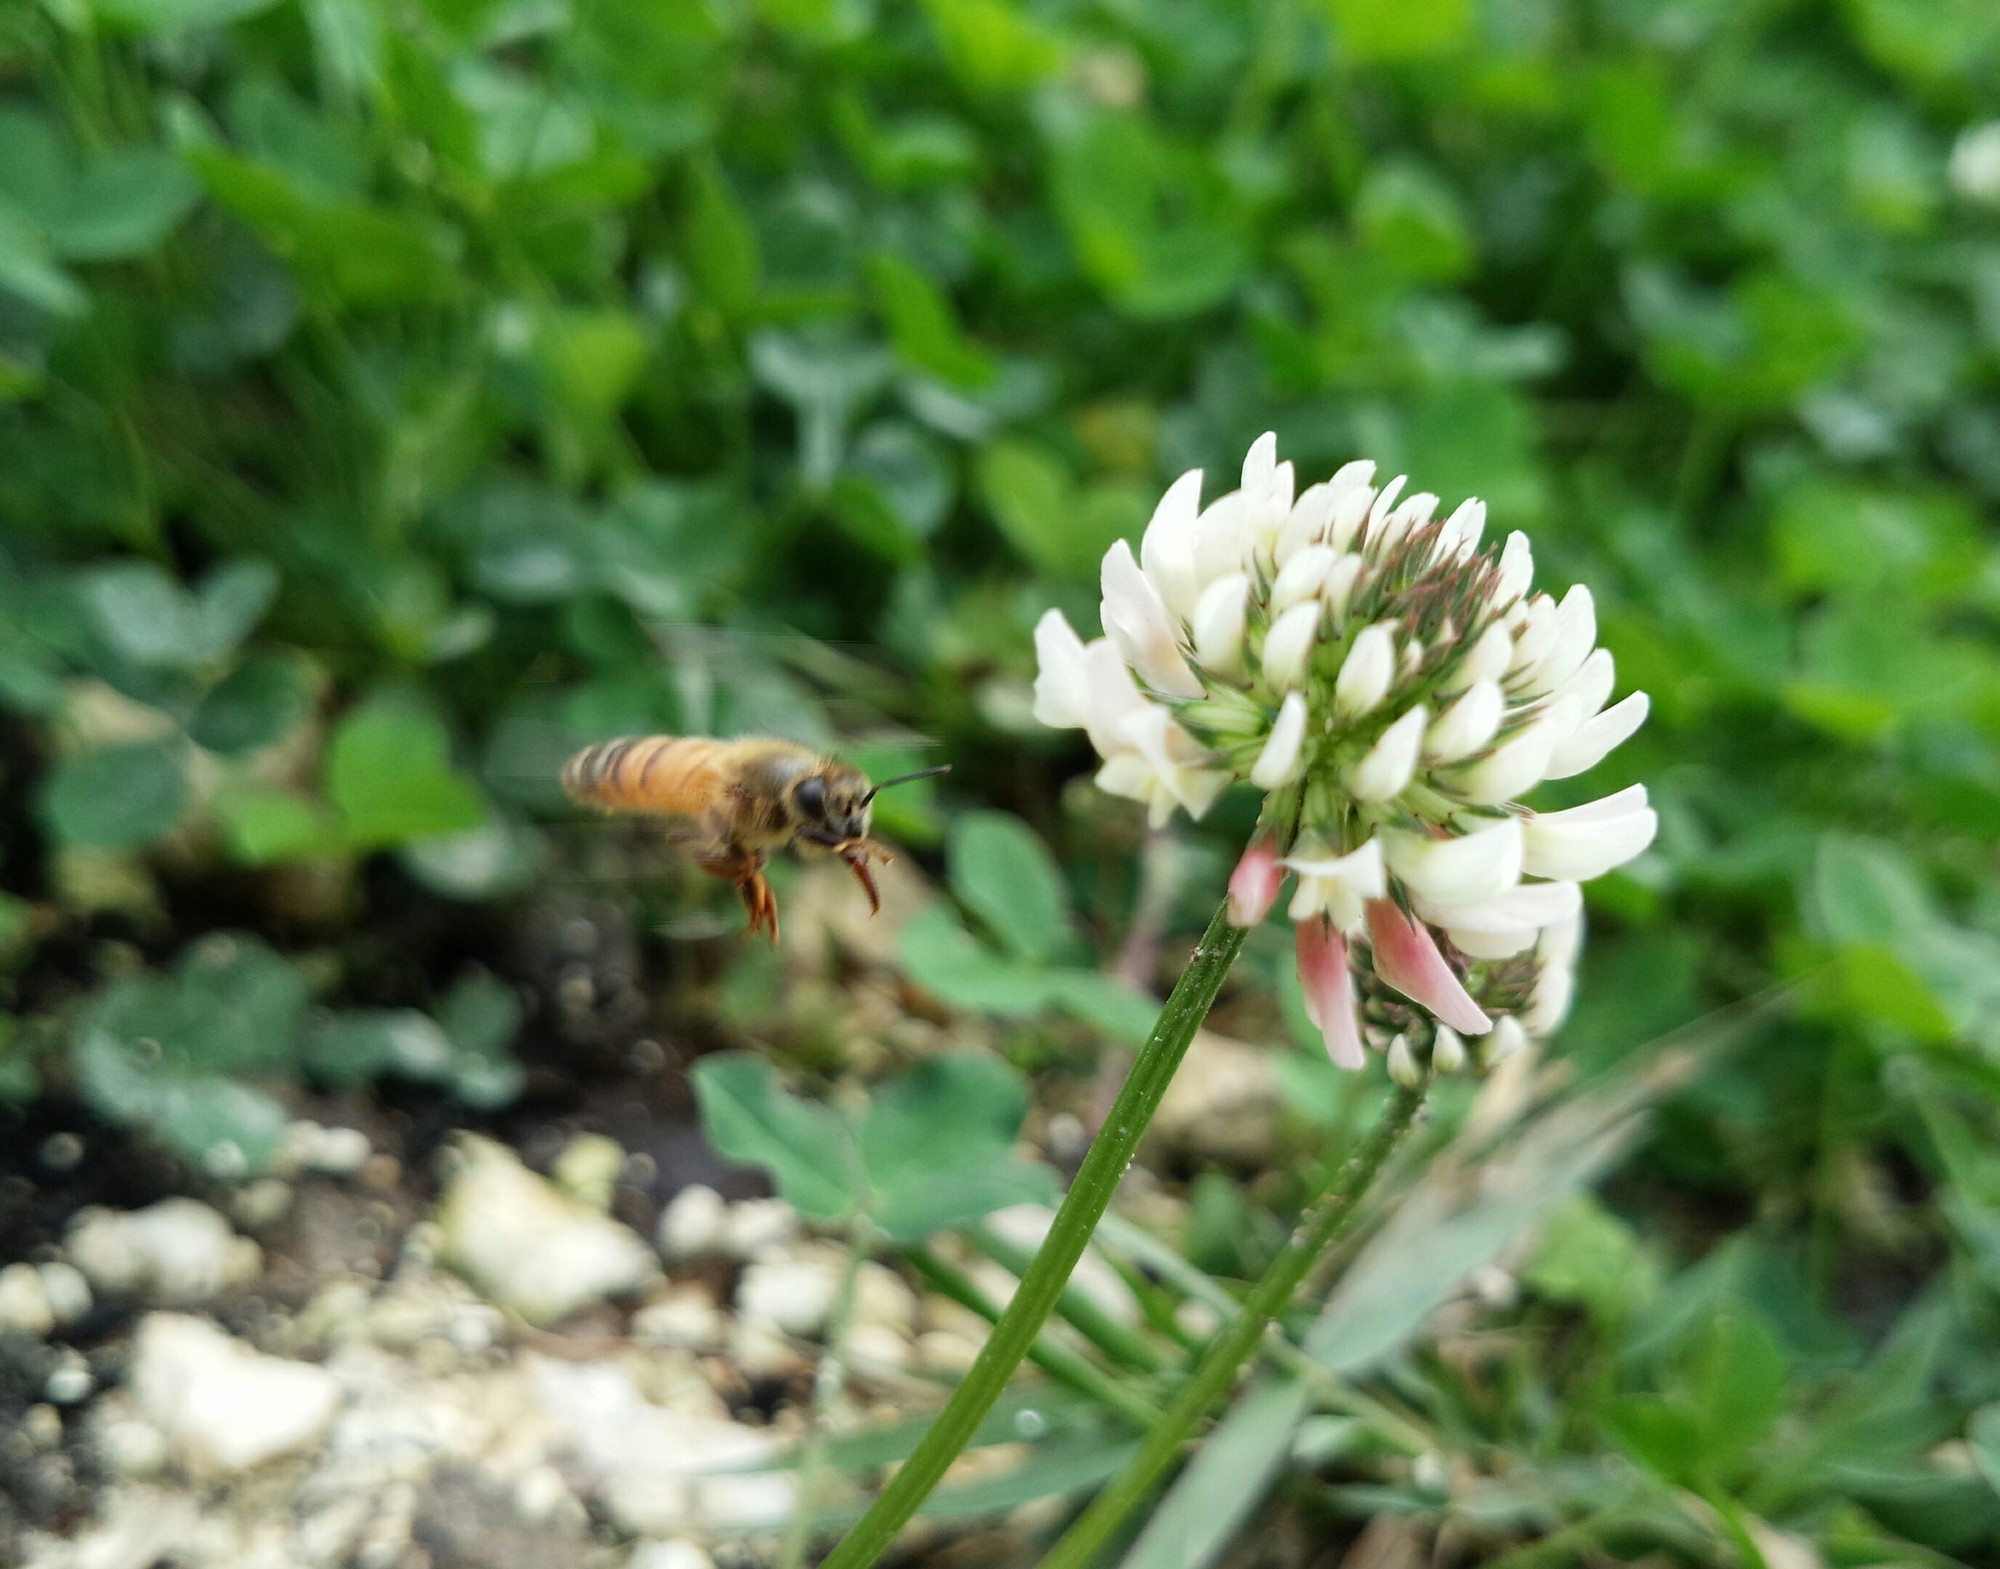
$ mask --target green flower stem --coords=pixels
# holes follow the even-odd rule
[[[1059,1299],[1099,1219],[1107,1207],[1169,1083],[1240,950],[1246,933],[1230,925],[1226,901],[1211,921],[1066,1194],[1048,1234],[980,1354],[925,1437],[862,1518],[825,1561],[821,1569],[868,1569],[922,1504],[989,1413]]]
[[[1413,1088],[1397,1088],[1373,1131],[1342,1168],[1339,1178],[1303,1213],[1285,1248],[1269,1266],[1195,1366],[1159,1423],[1150,1432],[1125,1470],[1106,1487],[1041,1562],[1040,1569],[1081,1569],[1137,1508],[1144,1504],[1190,1434],[1233,1384],[1241,1367],[1260,1349],[1268,1331],[1317,1262],[1345,1232],[1366,1192],[1411,1126],[1424,1099],[1427,1081]]]
[[[1132,1388],[1107,1374],[1082,1354],[1042,1334],[1031,1347],[1026,1357],[1053,1379],[1118,1413],[1143,1431],[1161,1418],[1160,1410]],[[902,1254],[936,1291],[992,1323],[1002,1317],[1002,1309],[963,1271],[923,1249],[913,1247]]]

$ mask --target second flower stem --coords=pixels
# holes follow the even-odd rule
[[[1337,1180],[1302,1215],[1288,1242],[1201,1357],[1172,1402],[1124,1470],[1097,1497],[1042,1561],[1039,1569],[1080,1569],[1145,1501],[1195,1428],[1230,1388],[1243,1364],[1257,1351],[1269,1329],[1321,1257],[1346,1232],[1360,1202],[1412,1124],[1424,1098],[1427,1082],[1411,1088],[1397,1087],[1374,1129],[1342,1168]]]
[[[1243,944],[1246,932],[1229,924],[1226,902],[1217,912],[1176,985],[1059,1208],[1049,1232],[981,1352],[926,1435],[857,1524],[826,1559],[820,1569],[868,1569],[925,1500],[988,1415],[1060,1297],[1186,1051]]]

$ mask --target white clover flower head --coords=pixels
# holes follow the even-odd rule
[[[1358,1067],[1363,1043],[1448,1071],[1468,1061],[1486,1064],[1553,1028],[1568,1006],[1582,904],[1578,885],[1641,854],[1658,826],[1643,785],[1571,810],[1534,813],[1518,803],[1537,784],[1587,771],[1636,730],[1648,713],[1644,692],[1613,703],[1614,659],[1597,645],[1596,603],[1580,584],[1558,600],[1533,590],[1532,547],[1520,532],[1487,544],[1485,505],[1470,499],[1438,520],[1439,497],[1406,491],[1402,476],[1377,487],[1373,463],[1355,462],[1302,491],[1268,433],[1247,454],[1238,487],[1201,506],[1201,473],[1182,475],[1160,500],[1137,551],[1120,541],[1103,560],[1102,637],[1087,644],[1052,610],[1037,628],[1036,716],[1054,726],[1084,729],[1102,759],[1099,786],[1144,803],[1156,825],[1182,809],[1198,819],[1229,785],[1246,782],[1266,793],[1265,826],[1231,883],[1232,918],[1253,925],[1276,901],[1287,874],[1307,1003],[1337,1063]]]

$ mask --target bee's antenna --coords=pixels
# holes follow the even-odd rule
[[[872,801],[875,796],[883,790],[892,786],[945,774],[951,771],[951,765],[944,764],[894,777],[874,785],[861,799],[864,805]]]

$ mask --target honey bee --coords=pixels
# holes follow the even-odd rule
[[[860,769],[800,744],[769,738],[714,739],[701,737],[625,737],[596,744],[572,756],[562,770],[562,786],[573,801],[605,811],[656,815],[678,820],[668,829],[669,841],[705,871],[734,885],[748,912],[750,932],[765,932],[774,946],[778,938],[778,906],[762,870],[773,852],[788,848],[805,855],[836,855],[850,867],[878,913],[881,901],[869,864],[892,859],[886,847],[868,837],[873,797],[890,786],[948,772],[949,765],[919,770],[874,785]]]

